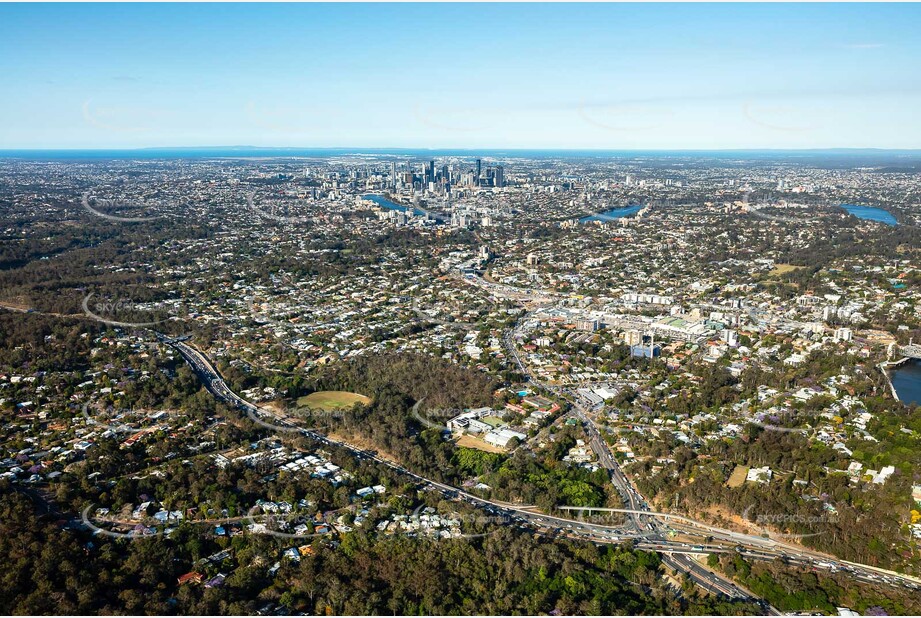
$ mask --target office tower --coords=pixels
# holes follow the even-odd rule
[[[504,169],[502,165],[497,165],[495,169],[494,176],[494,187],[504,187]]]
[[[395,189],[397,182],[397,169],[396,162],[392,160],[391,165],[391,186]]]
[[[476,167],[475,171],[474,184],[478,186],[480,183],[480,179],[482,168],[482,163],[481,159],[477,158],[476,161]]]

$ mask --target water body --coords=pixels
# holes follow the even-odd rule
[[[635,214],[645,207],[642,205],[631,205],[629,206],[612,209],[581,218],[579,222],[604,221],[609,221],[624,218]]]
[[[381,196],[372,194],[362,195],[363,199],[371,201],[384,208],[404,212],[411,210],[407,207],[393,202]],[[418,209],[414,209],[413,212],[418,215],[424,215],[425,211]]]
[[[914,403],[921,405],[921,361],[917,360],[911,360],[891,372],[891,377],[892,383],[901,401],[907,405]]]
[[[889,212],[880,208],[857,205],[842,204],[841,207],[849,213],[861,219],[875,221],[894,226],[898,225],[896,218]]]

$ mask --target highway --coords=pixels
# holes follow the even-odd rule
[[[669,553],[668,549],[675,547],[666,540],[668,530],[663,528],[655,518],[642,515],[650,509],[647,502],[634,488],[620,468],[594,423],[589,419],[577,398],[571,396],[561,388],[550,386],[537,381],[523,365],[513,339],[514,328],[504,338],[509,356],[513,359],[522,374],[527,376],[529,382],[551,392],[561,398],[570,401],[573,411],[582,424],[589,438],[589,445],[598,458],[599,464],[609,472],[610,479],[620,495],[627,509],[620,511],[627,514],[628,533],[652,538],[648,543],[636,543],[636,547],[643,549],[652,549],[661,553],[666,566],[674,571],[686,573],[693,582],[707,591],[719,593],[729,598],[757,603],[769,614],[779,615],[779,611],[727,579],[709,570],[695,560],[679,552],[693,551],[693,546],[676,547],[677,553]]]
[[[574,407],[575,413],[586,422],[586,430],[602,465],[610,471],[612,481],[624,500],[627,523],[622,526],[610,526],[535,512],[529,508],[485,499],[458,488],[423,477],[394,462],[346,442],[335,441],[313,430],[299,427],[290,419],[246,401],[231,390],[205,355],[189,344],[158,334],[160,341],[176,349],[202,381],[209,392],[219,400],[244,412],[257,423],[276,431],[299,433],[324,444],[348,449],[359,459],[373,460],[415,480],[421,485],[438,491],[448,498],[467,502],[512,523],[531,526],[554,534],[601,543],[619,543],[629,540],[639,549],[659,552],[668,568],[686,573],[698,586],[736,600],[745,600],[759,604],[766,612],[775,615],[779,612],[734,583],[711,571],[690,557],[714,553],[737,552],[748,558],[760,560],[782,559],[790,563],[809,568],[845,572],[862,581],[887,584],[921,590],[921,580],[870,566],[852,563],[762,537],[742,534],[709,526],[684,517],[652,512],[647,502],[635,489],[621,470],[594,425],[579,406]],[[687,534],[707,536],[726,543],[691,544],[668,539],[669,528],[659,521],[661,514],[677,520],[674,528],[682,528]]]
[[[832,556],[766,537],[735,532],[708,525],[680,515],[653,512],[648,503],[634,487],[619,466],[602,436],[575,393],[565,388],[543,383],[532,375],[522,361],[514,341],[515,328],[503,338],[508,354],[528,382],[570,403],[572,413],[581,423],[589,439],[589,445],[598,458],[599,464],[609,472],[611,480],[623,500],[624,509],[593,509],[598,510],[625,513],[628,518],[629,532],[646,535],[648,541],[634,544],[639,548],[660,550],[668,567],[687,573],[695,583],[708,590],[717,590],[729,597],[752,600],[751,595],[737,585],[714,573],[688,557],[687,547],[669,551],[675,545],[667,539],[670,529],[661,520],[669,520],[673,531],[721,541],[732,546],[697,545],[690,547],[704,547],[697,554],[735,551],[750,559],[769,560],[779,559],[802,567],[847,573],[856,579],[869,583],[896,585],[921,591],[921,580],[884,569],[837,559]],[[774,614],[778,613],[776,609],[763,604],[767,612]]]
[[[529,509],[488,500],[454,487],[421,476],[396,463],[344,442],[334,441],[312,430],[297,428],[290,420],[278,417],[277,413],[259,408],[241,398],[229,388],[211,363],[200,351],[185,343],[160,336],[160,340],[176,349],[192,368],[212,395],[235,408],[243,410],[252,418],[271,428],[300,433],[325,444],[343,447],[350,450],[360,459],[371,459],[414,479],[424,486],[437,490],[450,499],[461,500],[497,515],[502,515],[509,521],[551,531],[556,534],[602,543],[618,543],[628,540],[636,541],[639,548],[663,552],[663,559],[670,568],[685,572],[697,583],[707,590],[722,594],[731,599],[760,602],[730,582],[719,577],[680,553],[698,554],[702,552],[686,544],[672,544],[658,540],[646,541],[653,531],[631,530],[533,512]]]

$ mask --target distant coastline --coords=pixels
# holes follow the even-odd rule
[[[249,146],[197,146],[191,147],[99,148],[80,148],[0,149],[0,158],[13,158],[33,160],[60,159],[121,159],[126,158],[149,159],[178,158],[250,158],[254,157],[291,158],[310,158],[344,154],[382,156],[466,156],[548,158],[639,157],[673,158],[696,157],[719,159],[770,160],[791,158],[799,160],[829,158],[869,164],[915,166],[921,164],[921,149],[868,149],[864,148],[800,149],[620,149],[476,148],[340,147],[271,147]]]

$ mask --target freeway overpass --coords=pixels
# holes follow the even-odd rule
[[[230,389],[204,354],[186,343],[161,337],[163,341],[178,351],[199,377],[210,393],[220,400],[235,408],[243,410],[252,419],[269,428],[300,433],[321,443],[345,448],[351,451],[360,459],[369,459],[386,466],[414,479],[421,484],[437,490],[450,499],[461,500],[490,512],[503,514],[511,520],[541,528],[552,528],[558,533],[598,543],[618,543],[628,540],[643,540],[651,536],[651,531],[634,530],[595,524],[534,512],[528,509],[485,499],[460,489],[424,477],[406,469],[401,465],[347,443],[333,440],[312,430],[299,428],[289,419],[281,418],[273,411],[259,408],[243,399]],[[687,572],[693,581],[709,591],[725,595],[729,598],[760,603],[757,599],[731,582],[722,578],[681,554],[699,553],[688,547],[662,540],[643,545],[650,548],[667,545],[673,555],[665,555],[663,561],[672,569]]]
[[[549,527],[560,533],[596,543],[620,543],[626,540],[634,540],[637,547],[663,553],[663,561],[669,568],[688,573],[692,580],[705,589],[718,592],[730,598],[760,603],[770,613],[776,612],[736,584],[714,573],[688,557],[705,553],[731,552],[732,548],[717,545],[699,546],[668,540],[656,520],[659,514],[651,511],[645,501],[632,486],[617,465],[593,424],[588,427],[594,448],[603,449],[599,461],[612,472],[612,481],[621,493],[630,509],[622,509],[629,517],[627,526],[608,526],[535,512],[530,509],[486,499],[463,490],[419,475],[394,462],[346,442],[335,441],[315,431],[299,427],[290,419],[246,401],[231,390],[205,355],[187,343],[158,335],[162,341],[178,351],[199,377],[212,395],[234,408],[242,410],[254,421],[272,430],[299,433],[324,444],[341,447],[350,451],[359,459],[373,460],[440,492],[450,499],[465,501],[472,505],[506,516],[509,520],[540,527]],[[881,582],[921,590],[921,580],[869,566],[837,560],[792,546],[784,546],[785,551],[765,546],[771,540],[717,529],[684,517],[669,515],[685,525],[708,531],[715,530],[729,535],[749,558],[765,560],[785,558],[794,563],[836,571],[843,570],[867,581]]]

